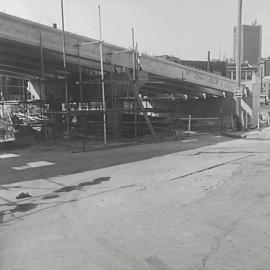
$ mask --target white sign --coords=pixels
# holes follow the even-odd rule
[[[237,98],[242,98],[242,87],[237,87],[234,92],[234,97]]]

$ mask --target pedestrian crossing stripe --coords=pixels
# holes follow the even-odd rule
[[[21,155],[10,153],[3,153],[5,154],[1,154],[0,157],[2,159],[10,158],[15,157],[17,157]]]
[[[55,163],[44,161],[38,161],[36,162],[32,162],[28,163],[25,165],[18,167],[12,167],[12,169],[17,170],[23,170],[33,168],[35,168],[49,166],[54,165]]]

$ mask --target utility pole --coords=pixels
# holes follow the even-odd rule
[[[61,7],[62,25],[62,42],[63,58],[64,76],[65,94],[65,98],[66,116],[66,127],[67,143],[68,149],[69,147],[70,136],[69,119],[69,112],[68,95],[67,76],[66,58],[65,47],[65,34],[64,17],[64,13],[63,0],[61,0]]]
[[[241,57],[242,33],[242,0],[238,0],[238,15],[237,34],[237,50],[236,69],[237,87],[240,92],[241,86]],[[241,120],[241,97],[236,96],[236,105],[237,125],[237,129],[241,129],[242,124],[240,118]]]
[[[103,117],[103,123],[104,141],[104,145],[108,144],[107,143],[107,139],[106,124],[106,111],[105,94],[104,76],[103,61],[103,52],[102,45],[103,47],[102,35],[101,18],[101,12],[100,5],[98,6],[99,12],[99,31],[100,39],[99,43],[100,55],[101,76],[102,97],[102,101]]]
[[[137,50],[135,50],[135,43],[134,32],[134,28],[132,28],[132,67],[133,65],[132,74],[132,82],[134,91],[137,91],[136,90],[136,62],[137,54],[136,56]],[[137,140],[138,131],[137,122],[137,110],[136,101],[135,92],[134,93],[134,136]]]

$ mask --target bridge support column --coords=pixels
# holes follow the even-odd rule
[[[256,75],[254,75],[252,80],[250,83],[246,83],[246,85],[249,89],[251,93],[247,96],[246,97],[244,96],[241,100],[241,110],[243,110],[244,114],[248,114],[245,118],[247,124],[244,123],[243,127],[249,126],[256,127],[257,125],[257,117],[258,113],[260,110],[260,78]]]
[[[257,76],[255,76],[255,79],[253,83],[252,84],[252,106],[253,116],[251,120],[251,123],[254,128],[257,124],[257,116],[260,110],[260,78]]]

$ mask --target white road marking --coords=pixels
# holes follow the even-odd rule
[[[198,139],[190,139],[188,140],[182,140],[182,142],[186,143],[187,142],[198,141]]]
[[[18,167],[12,167],[12,169],[19,170],[23,170],[33,168],[48,166],[54,165],[55,163],[44,161],[39,161],[35,162],[32,162],[28,163],[25,165]]]
[[[15,157],[21,156],[17,154],[7,153],[9,154],[5,153],[3,154],[1,154],[0,157],[2,159],[10,158]]]

